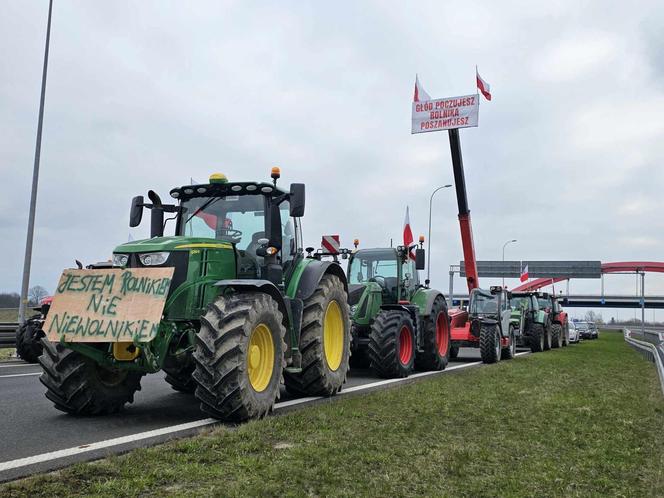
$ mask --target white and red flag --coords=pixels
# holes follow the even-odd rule
[[[410,224],[409,215],[409,208],[407,205],[404,224],[403,235],[403,243],[407,248],[413,244],[414,240]],[[409,250],[409,257],[415,261],[415,254]]]
[[[476,77],[477,87],[483,95],[488,101],[491,101],[492,97],[490,91],[490,87],[489,83],[482,79],[478,72],[476,67]]]
[[[416,102],[427,101],[432,100],[428,93],[424,90],[419,81],[417,74],[416,75],[416,79],[415,84],[413,101]]]
[[[520,282],[524,283],[525,282],[529,279],[528,266],[528,264],[526,264],[524,268],[522,270],[520,277]]]

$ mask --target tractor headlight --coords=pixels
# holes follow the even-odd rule
[[[113,254],[112,261],[113,266],[117,266],[122,267],[126,266],[129,258],[129,256],[125,254]]]
[[[353,316],[357,310],[357,305],[353,305],[351,306],[350,307],[350,312]]]
[[[165,263],[168,258],[170,252],[155,252],[153,253],[139,254],[139,258],[142,264],[146,266],[157,266]]]

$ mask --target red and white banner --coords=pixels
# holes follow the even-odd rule
[[[419,81],[417,74],[415,84],[413,101],[415,102],[428,101],[432,99],[427,92],[423,88]]]
[[[323,235],[321,245],[322,249],[332,254],[338,254],[340,250],[340,239],[339,235]]]
[[[525,282],[529,279],[528,266],[528,264],[526,264],[524,268],[523,267],[522,272],[520,276],[520,282],[524,283]]]
[[[446,130],[455,128],[478,127],[479,105],[478,94],[470,95],[416,102],[412,102],[412,134]]]

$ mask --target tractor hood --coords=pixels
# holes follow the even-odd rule
[[[114,249],[113,253],[138,253],[168,251],[188,251],[192,249],[233,249],[233,245],[228,242],[224,242],[214,239],[197,237],[175,236],[166,236],[129,242],[119,245]]]

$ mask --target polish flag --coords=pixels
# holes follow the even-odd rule
[[[484,96],[488,101],[491,101],[492,97],[490,91],[490,86],[487,82],[483,80],[479,74],[476,68],[476,77],[477,87]]]
[[[529,279],[528,268],[528,264],[526,264],[522,271],[521,275],[520,276],[520,282],[524,283],[525,282]]]
[[[408,247],[413,244],[414,240],[410,224],[409,215],[409,208],[407,205],[404,224],[403,235],[403,240],[404,246]],[[409,257],[415,261],[415,256],[413,252],[409,250]]]
[[[416,78],[414,92],[414,102],[426,101],[431,100],[431,98],[428,93],[424,90],[419,81],[417,74],[416,73]]]

